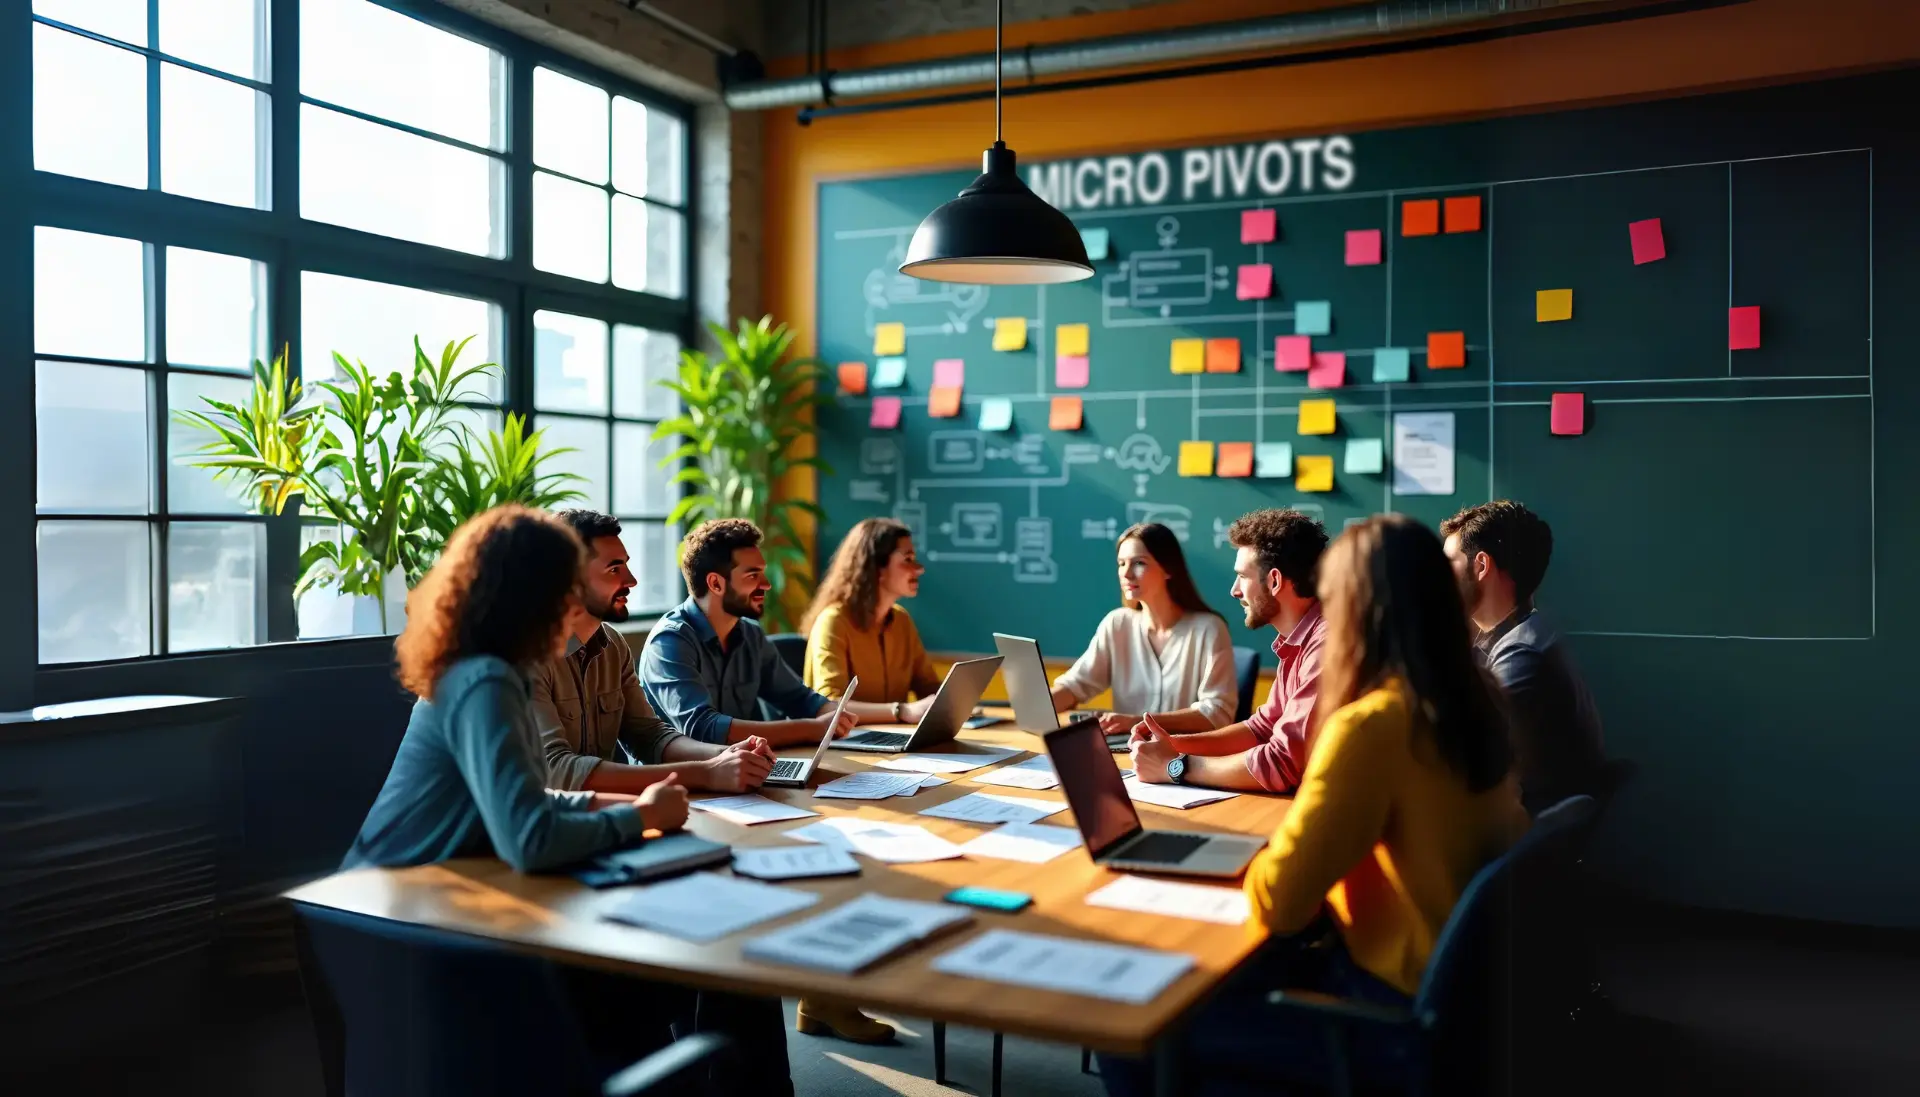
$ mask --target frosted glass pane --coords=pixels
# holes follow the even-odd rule
[[[616,423],[614,430],[614,511],[619,514],[647,515],[664,517],[670,512],[675,501],[675,486],[669,483],[677,468],[660,468],[658,461],[678,448],[680,441],[677,435],[649,442],[654,427],[648,425]]]
[[[485,147],[504,149],[501,103],[505,69],[501,57],[485,46],[365,0],[302,0],[300,5],[301,91],[308,96]]]
[[[537,171],[533,176],[534,266],[543,271],[598,283],[608,281],[608,196],[600,189]]]
[[[412,376],[416,334],[429,357],[437,362],[445,345],[474,335],[459,359],[467,367],[500,360],[499,311],[491,302],[395,285],[312,272],[302,272],[301,349],[302,377],[313,380],[335,377],[334,352],[364,364],[379,377],[397,369]],[[499,368],[470,382],[465,397],[488,401],[498,400]]]
[[[230,205],[263,208],[268,204],[267,175],[261,135],[268,112],[268,97],[242,85],[166,63],[161,70],[161,119],[162,189],[169,193]]]
[[[147,514],[152,476],[147,372],[134,368],[42,361],[35,366],[37,504],[41,513]]]
[[[687,589],[679,568],[677,555],[679,539],[677,531],[657,522],[628,520],[623,522],[623,541],[631,554],[630,568],[636,577],[636,586],[629,599],[631,611],[636,614],[669,610],[687,597]]]
[[[354,600],[333,589],[310,588],[297,599],[297,621],[298,637],[302,640],[354,635]],[[339,541],[337,531],[331,526],[306,525],[301,530],[301,552],[315,544],[324,541]],[[370,634],[378,627],[364,630]]]
[[[35,227],[35,348],[38,353],[136,361],[147,360],[145,245],[140,241],[39,226]]]
[[[542,466],[546,471],[572,473],[583,479],[566,485],[585,497],[573,504],[600,510],[608,510],[607,478],[609,455],[609,427],[605,421],[548,416],[539,416],[534,424],[542,433],[542,451],[571,447],[574,452],[555,455]]]
[[[173,247],[166,249],[166,357],[171,364],[219,367],[247,371],[255,359],[266,358],[267,303],[264,265],[243,257]]]
[[[534,313],[535,408],[542,410],[573,411],[604,414],[607,409],[607,389],[608,325],[603,321],[543,310]]]
[[[257,78],[266,73],[265,0],[159,0],[159,35],[162,52],[242,77]]]
[[[336,225],[478,255],[503,255],[502,234],[496,231],[496,215],[504,189],[504,170],[496,158],[308,104],[301,107],[300,179],[302,216]]]
[[[262,595],[261,580],[265,550],[265,526],[258,523],[222,523],[174,522],[167,533],[168,583],[168,649],[175,652],[248,646],[257,642]]]
[[[245,403],[252,385],[249,380],[182,373],[175,373],[168,376],[168,469],[167,486],[168,508],[172,513],[211,514],[249,513],[252,509],[232,481],[216,482],[212,470],[193,467],[179,460],[195,452],[210,437],[204,430],[174,421],[172,412],[183,410],[207,411],[201,397],[209,397],[231,403]]]
[[[615,97],[612,108],[612,132],[613,184],[622,192],[676,205],[684,203],[685,127],[678,118],[630,99]]]
[[[616,325],[613,334],[614,380],[614,413],[621,417],[659,420],[673,416],[678,411],[678,396],[657,382],[677,378],[680,340],[672,334],[626,325]]]
[[[111,37],[135,45],[145,46],[148,42],[148,23],[147,0],[33,0],[32,11],[36,14]]]
[[[152,654],[151,569],[150,526],[147,522],[110,522],[42,521],[37,526],[39,659],[43,664],[129,658]]]
[[[683,296],[684,236],[684,217],[680,213],[622,195],[613,197],[612,281],[617,287],[677,298]]]
[[[33,27],[33,115],[34,167],[43,170],[139,189],[148,186],[146,61],[141,55],[39,24]]]
[[[604,90],[549,69],[536,67],[533,74],[534,136],[533,158],[536,164],[589,182],[603,184],[608,181],[609,123],[609,96]]]

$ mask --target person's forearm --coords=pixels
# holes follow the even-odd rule
[[[1263,790],[1246,765],[1243,754],[1221,757],[1189,756],[1184,782],[1188,784],[1225,790],[1258,792]]]
[[[1184,753],[1206,757],[1218,757],[1241,754],[1256,747],[1259,741],[1244,723],[1236,723],[1223,728],[1209,730],[1199,729],[1188,731],[1168,725],[1164,718],[1155,717],[1167,731],[1176,732],[1178,749]],[[1204,723],[1204,717],[1197,718]]]
[[[1178,734],[1209,732],[1214,730],[1214,725],[1205,713],[1194,707],[1188,707],[1176,711],[1152,714],[1155,721],[1166,731]]]
[[[1052,703],[1056,712],[1065,712],[1075,707],[1080,702],[1075,693],[1070,690],[1056,687],[1051,692]]]
[[[848,701],[846,705],[846,711],[854,716],[860,724],[880,723],[893,723],[900,722],[900,718],[896,714],[895,706],[889,703]]]
[[[596,793],[610,793],[635,795],[672,774],[677,774],[687,787],[702,787],[706,767],[701,762],[687,761],[639,766],[603,761],[590,772],[581,788]]]
[[[764,737],[773,748],[816,743],[820,735],[820,724],[810,720],[754,721],[736,718],[732,720],[728,735],[728,743],[740,742],[752,736]]]
[[[691,762],[700,762],[714,757],[726,748],[720,745],[704,742],[688,736],[678,736],[666,744],[661,753],[662,763]]]

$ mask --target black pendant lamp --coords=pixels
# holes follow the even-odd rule
[[[1015,153],[1001,141],[1001,44],[1003,0],[996,0],[995,81],[996,141],[983,155],[983,173],[956,197],[937,208],[918,226],[899,271],[929,281],[977,284],[1050,284],[1084,280],[1094,274],[1079,232],[1068,217],[1033,193],[1018,177]]]

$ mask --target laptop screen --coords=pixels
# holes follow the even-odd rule
[[[1088,717],[1045,736],[1044,741],[1089,852],[1096,856],[1140,830],[1140,822],[1097,720]]]

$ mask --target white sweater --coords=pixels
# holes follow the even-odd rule
[[[1163,713],[1192,707],[1200,711],[1216,729],[1232,723],[1237,705],[1237,687],[1230,634],[1224,620],[1209,612],[1188,612],[1175,624],[1162,652],[1156,656],[1149,635],[1153,623],[1146,611],[1121,607],[1108,614],[1099,625],[1089,647],[1054,685],[1081,703],[1107,689],[1112,689],[1114,710],[1130,714]]]

